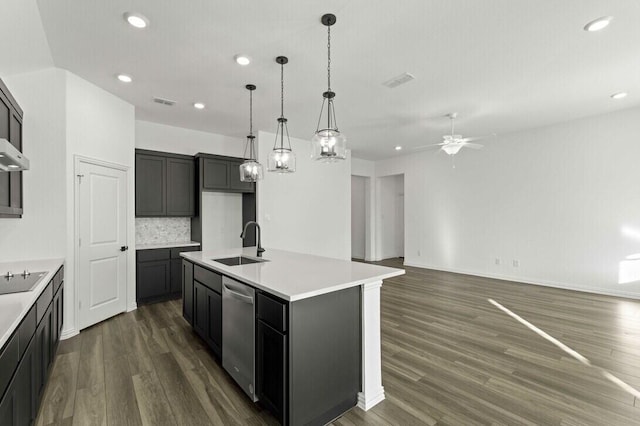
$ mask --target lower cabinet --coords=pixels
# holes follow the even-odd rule
[[[217,356],[221,358],[222,350],[222,299],[220,294],[198,281],[194,281],[193,286],[193,328],[206,342]]]
[[[192,263],[184,260],[182,262],[182,290],[183,312],[183,316],[189,324],[193,325],[193,297],[194,293],[193,272],[194,268]]]
[[[136,277],[136,299],[138,304],[150,303],[180,297],[182,292],[182,261],[179,253],[187,251],[199,250],[199,246],[186,246],[173,248],[161,249],[137,250]]]
[[[287,336],[271,327],[262,320],[258,320],[256,332],[256,392],[261,404],[265,406],[282,424],[286,424],[285,419],[287,397],[286,399],[287,340]]]
[[[63,269],[59,269],[42,294],[49,292],[54,293],[51,302],[42,304],[36,303],[22,321],[13,336],[0,352],[1,363],[0,367],[3,377],[12,377],[6,389],[0,388],[0,426],[28,426],[33,424],[37,415],[39,406],[53,362],[59,341],[63,318],[63,285],[62,281]],[[37,318],[41,319],[36,327]],[[42,314],[36,310],[45,310]],[[17,358],[20,353],[19,362]]]

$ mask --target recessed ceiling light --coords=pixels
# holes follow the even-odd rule
[[[132,26],[136,28],[141,29],[146,28],[149,24],[149,20],[144,16],[138,13],[126,12],[123,16],[128,23]]]
[[[120,74],[116,76],[118,80],[124,83],[131,83],[132,81],[132,77],[128,76],[130,75],[122,74]]]
[[[398,151],[402,150],[402,146],[395,146],[395,150]]]
[[[249,64],[250,64],[251,60],[248,56],[244,55],[235,55],[234,58],[236,62],[240,65],[245,66]]]
[[[611,95],[609,96],[613,99],[621,99],[625,98],[628,94],[625,92],[619,92]]]
[[[584,26],[584,30],[590,32],[600,31],[601,30],[608,26],[611,22],[613,18],[612,16],[605,16],[596,19],[588,23]]]
[[[200,102],[197,102],[193,104],[193,107],[197,109],[203,109],[205,108],[205,104]]]

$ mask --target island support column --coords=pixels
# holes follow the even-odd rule
[[[380,291],[382,284],[382,280],[362,285],[362,390],[358,395],[358,407],[366,411],[385,399],[384,390],[382,385],[381,366],[381,333],[380,310]]]

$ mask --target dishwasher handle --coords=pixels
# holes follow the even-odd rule
[[[236,299],[245,303],[253,305],[254,300],[253,297],[244,295],[233,290],[225,284],[223,284],[224,289],[226,294],[227,293],[232,297]]]

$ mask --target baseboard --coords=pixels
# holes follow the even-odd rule
[[[79,334],[79,331],[75,328],[71,328],[73,329],[63,330],[61,333],[60,338],[61,340],[65,340],[75,336]]]
[[[358,400],[357,406],[362,410],[367,411],[385,399],[384,387],[380,386],[379,388],[374,391],[370,391],[365,394],[364,392],[359,392],[357,396]]]
[[[405,260],[404,265],[414,267],[462,274],[501,280],[524,284],[528,284],[561,289],[608,296],[621,297],[633,299],[640,299],[640,294],[632,292],[605,290],[586,288],[575,285],[546,280],[542,280],[529,278],[487,273],[483,273],[454,268],[446,268],[413,262],[408,262]]]

